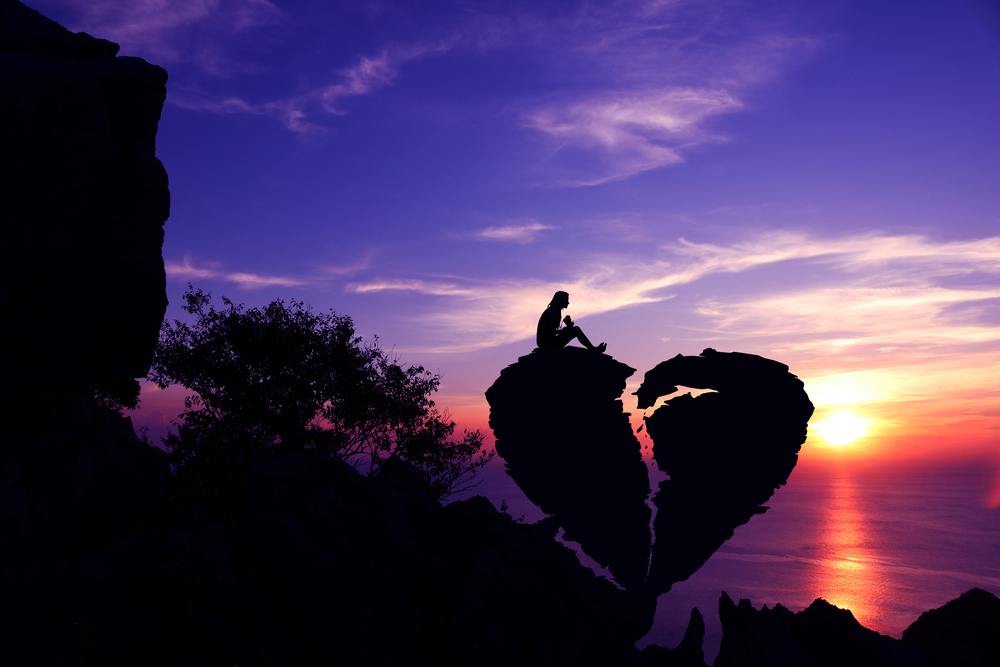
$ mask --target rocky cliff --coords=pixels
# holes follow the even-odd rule
[[[167,174],[154,153],[157,126],[165,96],[166,71],[137,58],[117,57],[118,45],[80,33],[72,33],[15,0],[0,0],[0,142],[5,175],[0,181],[0,217],[3,221],[0,248],[0,396],[46,393],[112,379],[142,377],[147,372],[166,305],[164,265],[161,256],[164,223],[169,213]]]

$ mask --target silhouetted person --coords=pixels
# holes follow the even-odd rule
[[[560,328],[561,311],[569,305],[569,294],[564,291],[557,291],[541,316],[537,325],[536,343],[539,348],[547,350],[554,350],[563,348],[575,338],[588,349],[601,353],[605,352],[607,345],[603,342],[597,346],[593,345],[578,326],[574,325],[572,319],[568,315],[562,320],[565,324],[565,328]]]

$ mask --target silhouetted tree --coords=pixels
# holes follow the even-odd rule
[[[149,378],[163,388],[177,382],[196,393],[186,398],[180,423],[163,439],[175,468],[179,494],[232,497],[242,489],[249,453],[258,449],[319,450],[366,468],[370,477],[393,454],[414,464],[434,495],[442,498],[468,486],[477,471],[493,457],[482,450],[482,433],[466,431],[460,440],[450,440],[456,425],[437,409],[430,396],[438,387],[441,379],[420,366],[405,366],[378,346],[377,338],[366,344],[356,333],[350,317],[314,312],[302,302],[276,300],[262,308],[246,308],[223,297],[224,308],[216,310],[209,295],[189,285],[183,309],[195,317],[194,324],[165,320]]]
[[[104,381],[90,386],[82,390],[81,394],[86,402],[97,409],[111,413],[120,415],[126,410],[133,410],[137,408],[139,403],[140,385],[138,381],[133,378],[119,378],[112,380]]]

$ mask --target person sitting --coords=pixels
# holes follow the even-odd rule
[[[568,314],[562,321],[566,324],[565,328],[560,328],[561,311],[569,305],[569,294],[564,291],[557,291],[538,321],[536,343],[540,349],[549,350],[561,349],[575,338],[588,349],[602,354],[608,346],[603,342],[597,346],[593,345],[577,325],[576,327]]]

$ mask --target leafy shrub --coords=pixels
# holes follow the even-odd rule
[[[185,399],[185,410],[164,442],[176,471],[177,492],[187,496],[236,498],[244,487],[249,454],[259,449],[318,450],[352,462],[372,476],[392,454],[413,463],[433,494],[442,498],[465,488],[494,454],[482,451],[482,433],[466,431],[461,439],[452,440],[455,424],[437,409],[430,395],[437,390],[441,379],[420,366],[405,366],[378,346],[377,338],[368,344],[356,335],[351,318],[334,313],[317,313],[301,302],[276,300],[264,307],[248,309],[225,298],[219,311],[211,303],[211,296],[189,285],[183,309],[195,317],[193,325],[179,321],[164,322],[149,379],[164,388],[177,382],[195,393]]]

